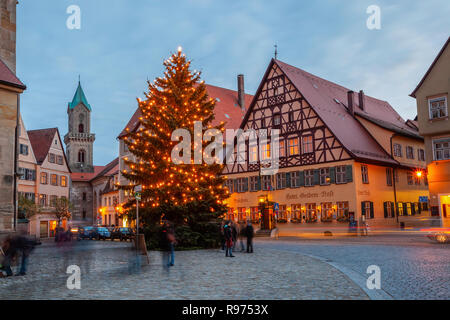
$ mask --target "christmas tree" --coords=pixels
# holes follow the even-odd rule
[[[125,158],[125,163],[129,169],[122,172],[123,176],[131,182],[120,188],[132,190],[137,184],[142,186],[140,209],[144,216],[143,219],[149,224],[157,224],[164,218],[177,224],[188,226],[195,232],[205,232],[206,225],[227,211],[223,201],[229,196],[227,189],[223,187],[224,178],[220,176],[224,165],[216,163],[210,164],[189,159],[187,162],[176,164],[171,157],[173,148],[180,142],[172,140],[172,133],[178,129],[186,129],[195,142],[194,130],[194,122],[202,121],[202,131],[214,128],[223,132],[223,123],[213,127],[215,100],[208,96],[204,82],[200,80],[200,72],[191,72],[190,63],[180,49],[164,62],[165,68],[164,77],[157,78],[153,83],[148,81],[148,90],[145,94],[146,100],[137,99],[141,113],[139,130],[127,133],[124,140],[136,160]],[[194,154],[199,145],[194,142],[190,147],[190,152],[182,151],[184,156]],[[134,199],[130,199],[124,208],[136,206]],[[208,143],[201,139],[202,149]]]

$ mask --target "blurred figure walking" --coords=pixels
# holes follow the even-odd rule
[[[237,249],[236,248],[237,239],[238,235],[238,230],[236,226],[235,222],[231,221],[230,224],[232,235],[233,246],[233,250]]]
[[[232,254],[233,240],[232,231],[232,227],[230,226],[230,222],[228,221],[224,226],[224,234],[226,246],[226,257],[234,257]]]
[[[5,255],[3,263],[3,267],[5,271],[7,276],[12,276],[13,274],[11,267],[14,258],[21,254],[21,266],[19,271],[15,276],[21,276],[26,275],[26,271],[28,263],[28,259],[30,254],[36,245],[36,241],[27,236],[23,231],[20,235],[9,235],[4,242],[2,249]]]
[[[174,246],[176,242],[175,234],[173,226],[167,221],[165,221],[161,231],[161,245],[162,249],[166,251],[167,257],[167,266],[170,267],[170,266],[174,266]]]
[[[222,221],[221,224],[220,229],[220,233],[221,249],[224,250],[225,250],[225,241],[226,243],[225,239],[224,232],[224,227],[226,223],[227,222]]]
[[[242,250],[240,250],[241,252],[245,251],[244,242],[244,240],[243,240],[246,235],[245,234],[246,226],[244,222],[241,222],[239,225],[238,236],[240,248]]]
[[[250,221],[247,221],[247,225],[245,229],[245,234],[247,238],[247,253],[253,253],[253,245],[254,229]]]

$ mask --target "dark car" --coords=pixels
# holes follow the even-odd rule
[[[104,240],[111,238],[111,234],[107,227],[96,227],[97,235],[96,239],[99,240],[101,239]]]
[[[90,240],[99,238],[98,237],[98,235],[97,228],[93,226],[89,226],[85,227],[79,227],[78,229],[77,238],[78,240],[85,239],[90,239]]]
[[[127,227],[116,227],[111,233],[111,240],[118,239],[121,241],[126,240],[132,240],[133,236],[134,238],[134,233],[132,229]]]

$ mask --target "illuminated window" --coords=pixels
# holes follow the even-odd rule
[[[252,163],[257,163],[258,159],[258,146],[256,145],[253,145],[249,146],[249,162]]]
[[[48,183],[47,178],[47,173],[45,172],[41,172],[40,177],[40,183],[42,184],[46,184]]]
[[[298,138],[293,138],[288,140],[288,155],[290,156],[294,155],[298,155],[299,153],[299,151]]]
[[[331,180],[330,177],[330,172],[329,168],[320,168],[320,185],[329,185]]]
[[[284,140],[280,140],[279,143],[279,157],[285,157],[285,153],[286,151],[285,146],[285,142]]]
[[[55,174],[51,174],[51,185],[56,186],[58,185],[58,176]]]
[[[313,139],[312,135],[307,135],[309,136],[303,136],[302,139],[302,152],[303,154],[308,153],[312,153],[313,151]]]
[[[265,144],[262,146],[261,157],[262,160],[266,160],[270,159],[271,156],[270,151],[270,144],[268,143],[269,144]]]
[[[67,187],[67,177],[65,176],[61,176],[60,179],[60,185],[63,187]]]

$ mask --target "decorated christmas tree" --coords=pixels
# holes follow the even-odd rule
[[[130,181],[129,185],[120,186],[131,191],[137,185],[142,186],[140,209],[147,224],[158,224],[161,220],[166,219],[178,225],[188,226],[193,232],[203,233],[209,224],[226,211],[226,207],[222,202],[229,196],[227,189],[223,187],[224,179],[220,174],[224,166],[217,163],[208,164],[190,157],[200,146],[203,151],[209,142],[202,140],[203,133],[208,129],[216,129],[222,134],[223,124],[213,127],[215,100],[208,96],[204,82],[200,78],[200,72],[191,72],[190,63],[180,49],[164,62],[165,68],[164,77],[158,78],[153,82],[148,81],[148,90],[145,94],[146,100],[137,99],[141,113],[140,125],[136,131],[128,132],[124,140],[136,160],[125,159],[125,163],[129,169],[121,173]],[[189,143],[189,150],[183,149],[177,153],[186,160],[181,163],[172,159],[173,150],[180,142]],[[192,139],[173,141],[172,134],[176,129],[186,129]],[[133,198],[124,207],[132,211],[136,204]],[[202,126],[200,134],[198,130],[199,120]],[[194,130],[194,123],[197,127],[197,131]]]

